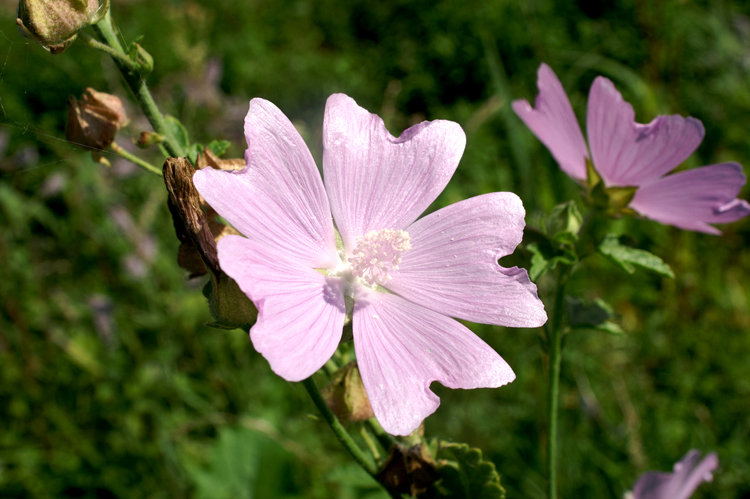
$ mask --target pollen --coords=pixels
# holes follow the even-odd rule
[[[352,274],[363,279],[368,285],[384,285],[392,278],[391,273],[398,270],[401,259],[401,254],[411,248],[410,239],[408,233],[402,230],[385,229],[378,231],[373,230],[362,236],[357,237],[355,249],[352,256],[348,259]]]

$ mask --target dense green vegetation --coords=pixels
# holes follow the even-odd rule
[[[110,155],[111,169],[93,162],[89,154],[64,141],[67,97],[90,87],[129,97],[111,61],[78,42],[56,57],[16,35],[13,2],[3,0],[0,13],[0,498],[116,498],[385,497],[340,447],[319,419],[303,388],[276,377],[243,332],[211,329],[200,280],[189,282],[176,263],[177,246],[162,180]],[[230,158],[243,152],[242,122],[250,97],[271,99],[294,121],[319,159],[324,99],[333,92],[346,92],[368,109],[382,115],[394,135],[423,118],[459,121],[468,134],[467,150],[456,174],[434,207],[486,192],[508,190],[521,194],[532,227],[555,203],[579,198],[578,189],[509,108],[511,99],[535,97],[536,69],[542,61],[554,67],[581,119],[589,86],[598,73],[611,78],[645,123],[661,112],[691,115],[703,120],[707,139],[684,167],[734,160],[750,167],[750,4],[743,2],[651,2],[459,1],[207,0],[158,2],[113,0],[112,14],[127,42],[139,37],[157,62],[149,81],[163,109],[184,122],[195,140],[230,139]],[[571,279],[570,293],[590,299],[601,298],[612,304],[626,335],[576,331],[565,338],[562,384],[560,494],[566,498],[619,498],[645,469],[668,470],[689,448],[718,451],[721,466],[712,484],[703,486],[694,497],[750,498],[750,334],[750,220],[726,226],[722,237],[690,233],[642,220],[622,219],[612,226],[671,264],[675,280],[643,272],[629,275],[602,258],[590,258]],[[497,390],[454,391],[434,385],[443,402],[437,413],[426,420],[426,434],[479,447],[497,465],[509,498],[545,498],[546,359],[537,331],[470,325],[517,371],[517,381]],[[124,146],[149,125],[130,104],[131,123],[117,138]],[[545,275],[538,284],[547,303],[550,283]],[[158,151],[138,153],[160,166]]]

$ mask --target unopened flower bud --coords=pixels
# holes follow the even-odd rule
[[[133,43],[134,51],[134,58],[138,66],[138,70],[141,77],[145,77],[152,72],[154,66],[154,62],[153,58],[150,53],[145,50],[139,43]]]
[[[68,102],[68,120],[66,126],[66,139],[85,148],[96,150],[106,149],[113,141],[117,130],[127,122],[127,118],[125,114],[121,100],[115,96],[87,88],[80,102],[71,96]]]
[[[140,149],[145,149],[155,144],[160,143],[164,141],[164,136],[154,132],[142,131],[139,137],[135,143]]]
[[[109,0],[22,0],[18,3],[16,23],[21,35],[36,41],[53,54],[61,53],[75,40],[78,31],[101,20],[109,8]]]

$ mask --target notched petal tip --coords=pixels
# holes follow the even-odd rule
[[[534,107],[525,99],[517,100],[512,103],[512,108],[519,117],[548,149],[563,171],[575,180],[582,181],[586,180],[586,160],[589,155],[580,127],[564,88],[554,72],[549,66],[543,63],[537,71],[537,83],[538,93],[534,101]]]

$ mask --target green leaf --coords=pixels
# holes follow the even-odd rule
[[[174,117],[166,114],[165,118],[165,122],[167,130],[172,137],[186,150],[189,148],[189,141],[187,129],[185,127],[181,122]]]
[[[216,156],[221,157],[231,145],[230,141],[224,140],[212,140],[207,146]]]
[[[662,260],[657,256],[647,251],[622,245],[617,236],[609,233],[599,245],[598,251],[628,272],[632,274],[637,266],[647,269],[667,277],[674,278],[674,274],[671,268]]]
[[[204,146],[199,143],[195,143],[187,148],[186,152],[188,160],[194,165],[196,165],[199,154],[204,150]]]
[[[568,315],[568,321],[571,327],[575,329],[595,329],[613,334],[622,335],[624,333],[620,326],[610,320],[616,317],[610,305],[600,299],[596,299],[590,302],[588,302],[576,297],[566,296],[566,307]]]
[[[466,444],[442,442],[438,452],[438,470],[440,474],[440,479],[435,485],[438,497],[458,499],[502,499],[506,498],[505,491],[501,484],[500,476],[492,462],[484,460],[480,449],[471,448]]]
[[[576,264],[578,260],[576,255],[572,250],[568,249],[557,250],[548,243],[531,243],[526,248],[533,254],[529,271],[530,280],[535,281],[547,272],[556,268],[558,263],[571,266]]]

